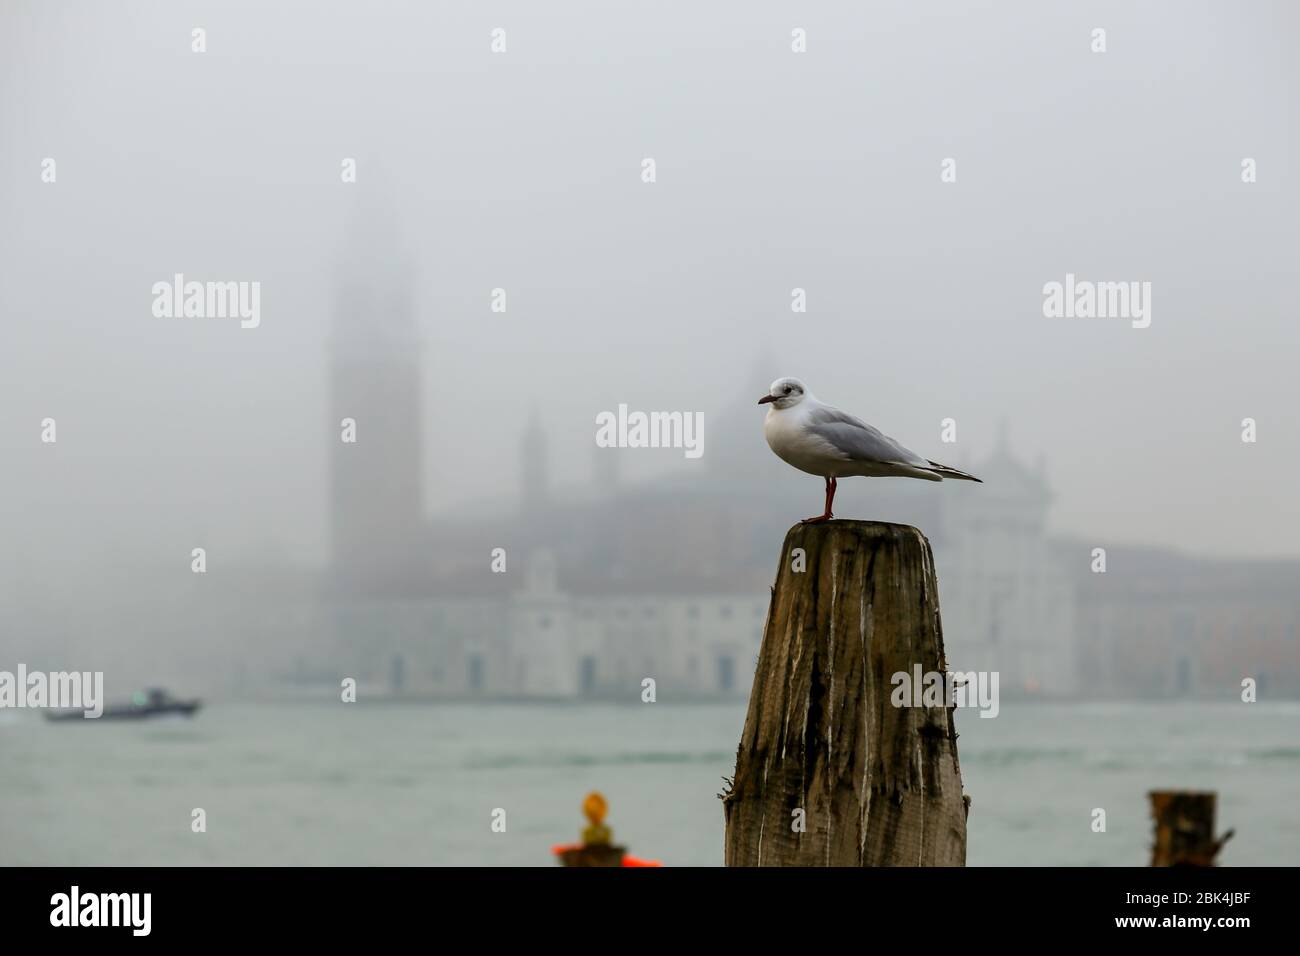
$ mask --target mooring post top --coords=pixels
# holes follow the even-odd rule
[[[789,529],[788,534],[802,531],[813,533],[828,533],[834,531],[851,531],[868,534],[911,532],[922,534],[920,530],[914,526],[899,523],[857,519],[832,519],[824,522],[809,523],[797,522]]]
[[[785,542],[821,542],[833,537],[847,537],[867,541],[891,540],[900,541],[911,540],[929,548],[928,539],[922,531],[914,526],[899,523],[851,519],[835,519],[817,523],[797,523],[788,530]]]
[[[914,564],[920,580],[933,579],[933,552],[928,538],[917,527],[899,523],[850,519],[838,519],[824,522],[795,524],[788,531],[782,545],[777,584],[786,579],[785,572],[805,570],[797,564],[805,565],[814,555],[820,564],[829,560],[836,565],[852,556],[889,555],[909,566]]]

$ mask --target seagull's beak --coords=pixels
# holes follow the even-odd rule
[[[777,397],[769,394],[770,395],[766,395],[758,400],[758,404],[763,404],[770,403],[776,401]]]

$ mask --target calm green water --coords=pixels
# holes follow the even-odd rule
[[[732,771],[745,705],[639,705],[216,704],[189,720],[48,724],[29,711],[0,713],[0,864],[554,865],[548,847],[575,839],[582,824],[578,804],[590,788],[606,793],[614,835],[635,853],[675,865],[721,865],[721,778]],[[1220,828],[1238,831],[1221,856],[1224,865],[1300,864],[1300,704],[1003,704],[995,720],[959,711],[960,752],[966,791],[972,795],[968,861],[973,865],[1145,865],[1150,828],[1145,793],[1152,788],[1212,789],[1220,794]],[[1090,832],[1093,807],[1107,809],[1108,833]],[[207,811],[207,833],[191,833],[191,809]],[[506,809],[506,833],[491,832],[492,810]]]

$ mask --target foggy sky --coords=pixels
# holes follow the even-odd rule
[[[97,561],[146,560],[195,547],[319,564],[327,547],[328,364],[341,281],[359,276],[390,293],[409,281],[414,334],[423,359],[425,502],[430,513],[513,503],[520,433],[535,407],[549,433],[555,484],[588,481],[597,413],[618,408],[705,412],[703,461],[685,461],[679,451],[624,451],[630,480],[693,468],[703,483],[722,408],[759,397],[777,375],[799,375],[820,398],[855,412],[928,457],[971,467],[992,450],[1002,419],[1018,455],[1044,458],[1055,494],[1052,527],[1097,543],[1150,543],[1218,556],[1297,554],[1297,230],[1297,11],[1292,3],[995,4],[577,3],[5,3],[0,10],[0,431],[5,473],[0,515],[8,562],[38,575]],[[1152,326],[1138,331],[1123,319],[1044,319],[1041,287],[1070,273],[1089,280],[1152,282]],[[261,322],[153,317],[151,284],[179,272],[193,279],[261,282]],[[846,517],[871,517],[869,485],[846,481],[838,502]],[[821,483],[807,477],[789,502],[792,522],[818,503]],[[58,445],[40,443],[40,421],[57,418]],[[957,448],[939,442],[945,417],[958,420]],[[790,313],[791,288],[807,289],[808,314]],[[791,28],[808,30],[808,53],[790,52]],[[1259,182],[1241,183],[1241,158],[1257,159]],[[508,290],[508,313],[489,311],[492,288]],[[493,27],[507,30],[508,53],[488,51]],[[357,158],[358,182],[340,183],[342,158]],[[1089,52],[1092,28],[1106,28],[1108,52]],[[1257,419],[1259,442],[1242,444],[1240,421]],[[943,158],[957,159],[958,182],[939,182]],[[194,26],[207,29],[207,53],[190,52]],[[40,182],[42,158],[57,160],[57,183]],[[657,183],[640,181],[642,158],[656,159]],[[772,457],[772,479],[789,481],[788,467]],[[763,442],[757,405],[749,440]]]

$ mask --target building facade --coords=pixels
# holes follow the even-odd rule
[[[632,486],[619,480],[618,449],[594,449],[591,483],[565,490],[550,480],[546,429],[535,411],[521,432],[517,501],[477,510],[473,520],[425,516],[421,487],[420,369],[400,270],[377,299],[355,286],[343,297],[330,373],[332,562],[320,596],[325,652],[298,673],[345,673],[377,693],[436,697],[633,698],[653,679],[658,699],[748,694],[775,571],[776,546],[791,523],[791,501],[809,501],[808,483],[771,457],[750,404],[739,404],[714,418],[710,456],[673,478]],[[997,671],[1002,695],[1114,697],[1220,693],[1246,667],[1271,691],[1300,695],[1300,647],[1297,642],[1299,562],[1197,563],[1163,552],[1112,564],[1109,575],[1088,574],[1089,549],[1048,535],[1050,492],[1042,466],[1030,468],[1012,454],[1004,435],[987,460],[954,463],[983,477],[983,484],[870,480],[872,518],[916,525],[931,539],[938,579],[947,661],[950,670]],[[359,334],[351,314],[392,313],[388,332]],[[355,420],[360,439],[343,445],[334,431],[344,417]],[[506,567],[493,570],[498,547],[506,556]]]

